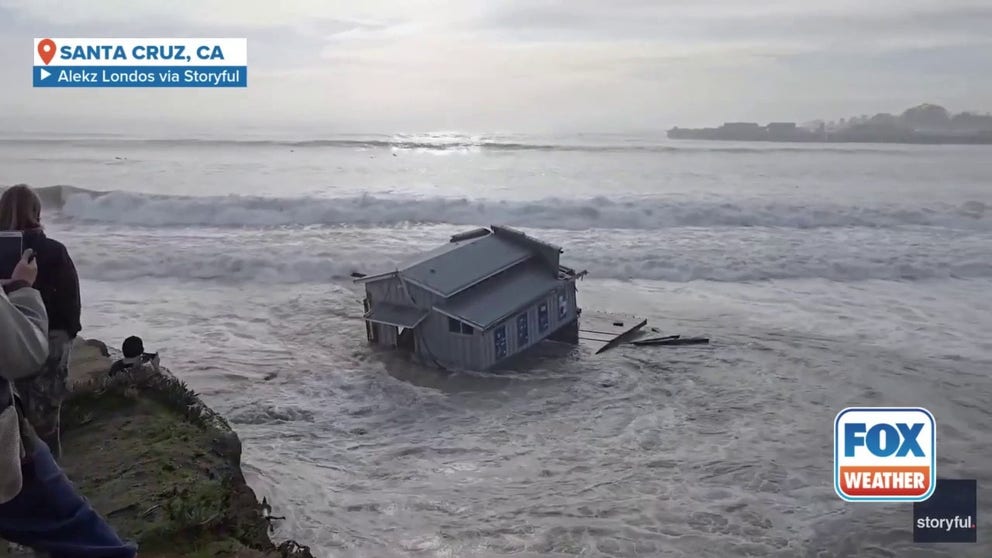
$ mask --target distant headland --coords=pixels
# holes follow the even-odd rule
[[[728,122],[717,128],[674,128],[668,131],[668,137],[674,139],[788,142],[847,142],[933,144],[992,144],[992,114],[965,112],[952,115],[947,109],[938,105],[926,103],[909,109],[898,115],[880,113],[873,116],[864,115],[830,122],[819,120],[801,124],[793,122],[774,122],[763,126],[753,122]]]

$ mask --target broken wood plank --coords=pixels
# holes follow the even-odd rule
[[[682,336],[678,335],[668,335],[670,336],[658,337],[644,338],[635,340],[630,343],[633,344],[638,345],[645,344],[651,344],[654,342],[670,340],[674,339],[678,339]]]
[[[671,346],[682,345],[709,344],[709,338],[696,338],[677,338],[667,339],[659,338],[652,340],[641,340],[631,343],[638,346]]]
[[[644,319],[643,320],[608,342],[595,353],[599,354],[614,347],[627,339],[634,334],[641,328],[646,325],[647,321],[648,320]]]
[[[580,339],[592,344],[595,354],[599,354],[631,338],[647,323],[647,319],[636,316],[602,312],[588,311],[581,314],[579,328]],[[623,324],[622,326],[614,325],[618,323]]]
[[[583,330],[579,330],[584,333],[595,334],[614,336],[625,331],[627,331],[623,329],[619,330],[610,332],[604,331]]]

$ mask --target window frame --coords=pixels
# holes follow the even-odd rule
[[[516,316],[517,344],[518,349],[530,345],[529,326],[529,311],[525,310],[524,312]],[[520,327],[522,323],[523,328]]]
[[[469,336],[474,335],[476,331],[474,327],[460,320],[449,316],[448,319],[448,330],[449,334],[453,334]]]
[[[506,336],[506,324],[502,324],[493,329],[494,351],[494,360],[499,360],[507,357],[508,351],[508,342]],[[500,337],[502,337],[502,345],[500,342]]]
[[[546,300],[538,304],[537,311],[537,320],[539,333],[544,333],[550,329],[550,317],[549,304]],[[543,314],[543,322],[542,319],[542,312]]]

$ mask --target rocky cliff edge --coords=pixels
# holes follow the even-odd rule
[[[309,549],[290,540],[277,545],[269,538],[270,520],[247,483],[240,467],[241,442],[226,420],[206,406],[198,396],[166,369],[146,366],[136,371],[108,377],[113,357],[102,342],[80,340],[74,348],[70,368],[70,394],[63,405],[62,418],[63,467],[71,480],[123,538],[138,542],[141,558],[313,558]]]

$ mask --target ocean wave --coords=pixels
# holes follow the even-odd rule
[[[220,227],[325,226],[395,226],[407,224],[504,225],[533,228],[573,230],[602,229],[655,230],[677,227],[770,227],[791,228],[854,227],[891,228],[905,226],[930,226],[970,230],[992,230],[992,205],[974,200],[959,204],[931,203],[926,206],[893,205],[878,207],[760,201],[717,202],[649,199],[627,200],[602,196],[589,199],[548,198],[534,201],[496,201],[441,198],[407,198],[369,195],[337,198],[278,198],[235,196],[196,197],[155,195],[125,192],[98,192],[63,186],[38,188],[47,208],[59,210],[61,218],[76,221],[152,227],[197,226]]]
[[[875,256],[822,247],[816,256],[808,256],[804,248],[779,252],[740,255],[732,251],[721,253],[713,247],[696,252],[689,248],[674,248],[654,253],[613,248],[605,243],[596,247],[566,248],[562,263],[589,272],[590,279],[653,280],[681,283],[700,280],[734,282],[800,279],[822,279],[845,282],[880,280],[972,279],[992,277],[992,262],[979,247],[950,257],[938,245],[922,252],[905,247],[898,253]],[[223,250],[198,247],[169,250],[163,247],[153,249],[104,251],[96,253],[82,245],[73,255],[81,276],[87,279],[116,282],[143,279],[158,279],[228,283],[269,283],[277,285],[352,281],[353,273],[372,274],[395,268],[396,262],[404,260],[408,254],[387,254],[370,247],[369,254],[358,258],[353,254],[311,256],[276,248],[255,247],[238,249],[228,241]]]
[[[520,214],[546,228],[523,226],[522,230],[563,247],[563,264],[589,272],[589,278],[681,282],[701,280],[732,282],[817,278],[836,281],[903,280],[992,277],[992,229],[970,230],[929,227],[878,228],[874,227],[826,227],[804,230],[782,227],[735,227],[689,226],[634,231],[627,227],[591,228],[587,218],[581,230],[547,226],[544,208]],[[304,284],[348,285],[354,274],[375,274],[394,269],[415,254],[434,248],[465,227],[458,225],[405,226],[391,220],[385,226],[171,227],[126,226],[115,223],[79,223],[51,222],[52,235],[66,242],[82,277],[113,282],[149,279],[227,283]],[[181,205],[165,212],[174,222],[178,217],[198,223],[202,216]],[[126,206],[132,219],[148,219],[154,212]],[[243,224],[245,214],[228,213],[224,214]],[[472,226],[489,223],[473,214]],[[337,208],[344,214],[361,212],[353,208]]]
[[[137,139],[107,138],[102,137],[73,139],[54,138],[46,139],[0,139],[0,143],[77,146],[96,146],[126,149],[137,146],[202,148],[207,147],[244,148],[335,149],[416,151],[467,152],[504,152],[521,151],[556,152],[693,154],[698,153],[750,154],[783,153],[817,153],[821,152],[854,155],[911,155],[916,152],[909,146],[870,146],[863,144],[848,146],[837,144],[808,144],[794,145],[770,143],[743,145],[739,143],[687,142],[675,142],[640,140],[613,142],[565,142],[501,139],[459,136],[407,136],[340,138],[299,140],[279,139],[211,139],[195,138]]]
[[[250,253],[224,253],[219,250],[210,253],[194,250],[176,251],[147,251],[128,254],[106,254],[99,257],[87,257],[85,253],[75,256],[80,275],[89,279],[108,281],[125,281],[145,278],[195,280],[242,283],[249,282],[280,284],[291,284],[332,281],[350,279],[354,272],[388,269],[386,260],[340,259],[323,257],[279,256]]]

